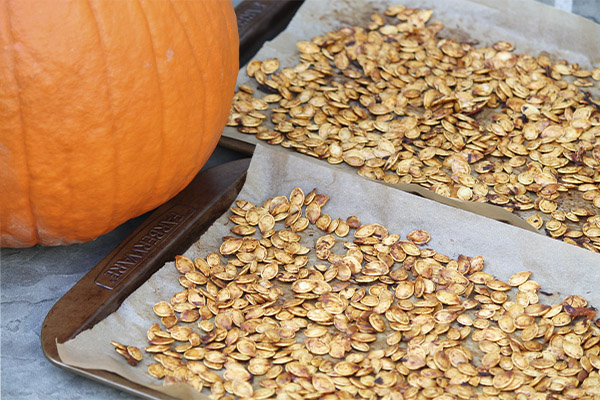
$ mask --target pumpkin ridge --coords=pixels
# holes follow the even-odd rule
[[[27,176],[30,177],[31,169],[28,156],[25,123],[23,113],[21,92],[17,89],[17,96],[19,104],[18,111],[19,109],[19,117],[20,121],[23,146],[23,153],[27,170]],[[12,31],[12,27],[9,16],[10,14],[9,1],[5,2],[6,8],[6,14],[7,18],[8,34],[10,42],[10,48],[12,49],[13,63],[13,72],[15,81],[19,87],[20,84],[17,73],[17,68],[15,42]],[[39,242],[41,238],[39,232],[39,228],[36,217],[31,200],[31,194],[32,190],[31,185],[31,179],[27,179],[27,194],[26,198],[31,221],[33,221],[33,232],[35,236],[35,242]]]
[[[227,19],[226,17],[227,11],[224,7],[234,7],[230,3],[228,4],[224,2],[220,2],[221,6],[220,9],[223,16],[225,20]],[[227,64],[234,64],[232,63],[227,63],[224,58],[221,60],[222,64],[221,72],[224,77],[227,67],[231,66]],[[228,118],[229,113],[231,109],[231,103],[228,108],[229,112],[224,110],[223,116],[224,126]],[[227,44],[227,48],[231,48],[231,37],[228,33],[226,36]],[[225,22],[227,26],[226,31],[229,32],[232,30],[230,25],[230,21],[226,21]],[[232,97],[233,102],[233,93],[235,89],[235,81],[231,89]],[[235,54],[233,58],[237,59],[239,58],[239,54]],[[236,70],[234,71],[236,76],[238,68],[237,67],[232,69]],[[219,138],[217,138],[214,143],[214,146],[216,146]]]
[[[150,41],[152,53],[154,60],[153,66],[156,73],[156,77],[158,92],[158,97],[160,98],[161,108],[160,112],[161,122],[161,133],[160,137],[161,143],[159,147],[164,148],[165,144],[165,130],[164,123],[165,125],[164,113],[165,105],[163,91],[161,85],[161,75],[157,65],[158,61],[155,49],[154,39],[153,39],[149,21],[142,5],[141,0],[137,0],[136,2],[140,9],[140,12],[143,17]],[[157,185],[160,180],[159,178],[162,174],[164,163],[164,158],[163,153],[160,153],[159,166],[156,178],[153,181],[153,190],[149,192],[152,193],[157,189]],[[167,200],[161,198],[161,202]],[[141,214],[150,210],[144,210]]]
[[[221,8],[220,9],[225,21],[227,27],[226,31],[232,33],[232,35],[226,34],[227,48],[231,48],[231,38],[237,42],[235,48],[239,49],[239,38],[237,28],[237,24],[232,24],[230,20],[227,19],[228,9],[233,9],[233,5],[230,3],[220,1]],[[221,70],[223,75],[227,67],[231,68],[233,74],[237,76],[239,68],[239,50],[236,54],[233,55],[233,59],[238,61],[238,62],[232,62],[228,63],[222,58],[222,66]],[[227,111],[224,110],[223,119],[223,127],[225,127],[231,108],[231,104],[230,104]],[[236,80],[234,80],[230,89],[231,97],[233,102],[233,95],[236,85]],[[213,140],[212,146],[215,148],[220,138],[218,137]],[[235,11],[233,20],[236,22]]]
[[[114,98],[111,86],[109,83],[108,68],[108,61],[106,55],[106,47],[103,41],[97,17],[91,2],[91,0],[87,0],[88,5],[92,16],[92,20],[96,29],[98,36],[98,41],[101,48],[102,58],[104,61],[104,75],[107,88],[107,94],[108,98],[107,100],[111,117],[111,128],[112,136],[116,139],[116,127],[114,122],[115,112],[114,114],[113,98]],[[113,197],[111,204],[111,217],[109,221],[108,226],[112,227],[115,219],[115,207],[118,190],[118,170],[113,168],[113,180],[114,184]],[[119,159],[118,154],[118,148],[117,141],[118,140],[113,140],[113,158],[117,166]]]
[[[208,138],[204,141],[208,140],[210,141],[209,146],[213,148],[214,149],[218,143],[219,137],[216,137],[211,140]],[[224,71],[225,71],[227,66],[224,58],[221,58],[221,74],[224,75]],[[226,36],[227,44],[227,48],[230,48],[230,44],[231,46],[229,35],[224,35]],[[223,15],[225,14],[224,11],[223,7],[220,7],[220,10]],[[225,111],[228,115],[231,108],[231,103],[228,108],[229,111]],[[227,116],[223,119],[224,123],[223,126],[225,125],[227,118]],[[222,4],[225,2],[220,2],[218,3]],[[229,30],[228,28],[227,31]]]
[[[203,73],[195,53],[193,44],[187,31],[185,28],[185,24],[181,21],[180,15],[175,5],[172,0],[169,0],[168,2],[173,10],[176,17],[180,25],[188,43],[192,53],[193,57],[197,70],[201,77],[203,77]],[[194,160],[196,160],[196,166],[200,163],[200,159],[199,154],[204,151],[205,141],[205,135],[202,135],[202,143],[198,147],[195,155]],[[199,110],[205,110],[206,100],[207,96],[200,96],[202,103],[200,108],[199,106]],[[194,18],[193,13],[190,13],[191,16],[197,24],[197,20]]]
[[[239,71],[239,34],[237,24],[232,24],[230,20],[227,17],[228,12],[225,8],[233,7],[233,5],[224,5],[222,9],[223,13],[225,17],[225,23],[227,26],[227,30],[233,34],[231,36],[227,35],[228,44],[231,45],[231,41],[230,40],[232,37],[235,42],[235,48],[238,49],[238,53],[234,55],[237,62],[230,63],[231,68],[233,73],[237,76]],[[235,92],[235,88],[237,83],[234,81],[231,88],[231,92]],[[235,15],[235,10],[234,13],[234,20],[236,20]],[[220,4],[226,4],[225,2]]]

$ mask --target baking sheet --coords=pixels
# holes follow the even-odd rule
[[[414,229],[425,229],[433,236],[427,246],[452,258],[461,255],[473,256],[482,255],[486,261],[485,270],[505,281],[514,273],[523,270],[533,270],[532,278],[541,284],[544,291],[553,293],[552,298],[541,295],[541,302],[558,302],[567,295],[576,294],[586,297],[592,305],[600,306],[600,255],[475,214],[451,207],[370,181],[362,179],[354,173],[330,168],[315,160],[289,152],[284,152],[259,144],[252,159],[245,184],[238,198],[262,204],[267,198],[288,193],[297,185],[307,193],[314,188],[332,197],[322,211],[334,217],[346,218],[355,214],[364,223],[380,223],[404,237]],[[75,367],[109,370],[135,382],[180,398],[205,399],[205,395],[196,392],[185,384],[165,387],[147,374],[147,366],[155,361],[150,354],[145,354],[144,360],[136,367],[129,366],[122,357],[115,352],[110,340],[143,348],[147,345],[146,330],[158,320],[151,308],[156,302],[170,299],[173,294],[183,289],[178,282],[179,274],[172,262],[167,264],[124,301],[117,311],[93,327],[64,344],[58,344],[58,351],[62,362]],[[185,254],[188,258],[205,257],[211,252],[218,251],[223,236],[228,235],[232,225],[224,214]]]
[[[565,12],[532,0],[409,0],[405,1],[383,0],[344,0],[328,1],[324,8],[322,0],[306,0],[286,29],[272,41],[266,43],[252,59],[279,58],[282,68],[297,65],[299,53],[296,48],[296,43],[347,26],[357,25],[365,26],[373,12],[382,13],[389,5],[400,4],[416,8],[430,8],[434,10],[431,21],[440,21],[445,25],[439,36],[475,43],[479,46],[490,46],[501,39],[515,44],[515,53],[526,53],[534,55],[546,53],[554,60],[564,59],[572,63],[576,62],[585,68],[600,66],[600,39],[600,25],[579,16]],[[537,212],[534,210],[514,214],[500,207],[487,203],[476,203],[442,196],[416,184],[395,184],[398,189],[418,194],[428,198],[517,226],[535,232],[539,232],[524,220]],[[244,142],[254,144],[260,142],[254,135],[241,133],[235,127],[226,127],[222,136]],[[238,84],[247,84],[256,88],[256,82],[247,76],[244,65],[238,76]],[[598,87],[585,88],[596,98],[600,95]],[[356,173],[356,169],[342,162],[340,166]]]

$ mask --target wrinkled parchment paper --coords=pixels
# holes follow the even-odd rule
[[[583,67],[600,66],[600,25],[586,19],[531,0],[399,0],[329,0],[325,8],[323,0],[307,0],[285,30],[273,40],[266,43],[253,58],[259,60],[278,57],[282,67],[291,67],[299,62],[296,43],[347,26],[366,26],[373,11],[382,13],[388,5],[403,4],[409,7],[434,9],[431,21],[440,21],[445,25],[439,36],[475,43],[479,46],[490,46],[501,39],[515,44],[514,52],[536,55],[546,52],[555,60],[564,59],[570,62],[577,62]],[[518,216],[492,204],[470,202],[438,195],[416,184],[395,184],[396,188],[498,220],[532,231],[537,231],[523,219],[533,214],[525,212]],[[240,141],[255,144],[259,141],[254,135],[239,133],[235,127],[226,127],[222,135]],[[256,87],[255,82],[246,75],[245,65],[238,74],[238,84],[244,83]],[[595,97],[600,96],[600,91],[587,87]],[[342,163],[342,167],[356,172],[355,168]]]
[[[377,222],[386,225],[392,233],[406,234],[417,227],[431,232],[432,239],[428,246],[451,257],[483,255],[487,261],[485,271],[505,280],[519,270],[533,270],[533,279],[542,284],[544,290],[556,294],[550,298],[540,296],[542,302],[558,301],[566,295],[578,294],[586,297],[592,305],[600,306],[600,255],[491,219],[397,190],[380,183],[366,180],[357,175],[353,169],[330,165],[299,154],[260,144],[256,149],[245,185],[238,197],[259,203],[274,195],[289,194],[292,188],[298,186],[307,192],[315,188],[332,197],[323,211],[335,217],[359,216],[364,223]],[[435,9],[433,19],[444,22],[448,36],[457,36],[466,40],[479,39],[483,45],[502,39],[516,43],[517,51],[536,54],[543,50],[585,66],[600,64],[600,41],[592,39],[600,37],[600,27],[584,19],[532,1],[454,0],[427,0],[391,1],[345,0],[327,1],[327,7],[319,0],[306,0],[287,30],[263,48],[256,58],[262,59],[276,56],[282,60],[282,66],[296,63],[295,42],[346,25],[363,24],[372,11],[383,11],[388,4],[398,3]],[[206,394],[200,394],[185,385],[163,388],[161,383],[147,374],[147,366],[154,361],[148,353],[137,367],[131,367],[114,351],[111,340],[143,349],[146,345],[146,330],[158,320],[151,308],[159,300],[169,300],[173,294],[182,289],[177,280],[179,274],[171,261],[124,301],[118,311],[72,340],[57,346],[62,362],[77,367],[112,371],[132,381],[178,398],[207,399]],[[230,225],[225,214],[184,254],[189,257],[204,256],[218,250],[222,236],[229,234]],[[240,134],[234,129],[227,129],[224,135],[256,143],[254,136]],[[239,84],[247,80],[243,72],[239,76]]]
[[[329,168],[318,161],[289,152],[284,152],[259,144],[256,149],[249,170],[246,183],[238,197],[261,205],[267,198],[283,194],[288,195],[294,187],[299,186],[307,193],[314,188],[332,197],[323,210],[334,218],[345,218],[355,214],[364,223],[382,223],[392,232],[405,236],[414,229],[425,229],[433,236],[427,246],[453,258],[463,255],[484,257],[487,263],[484,270],[506,281],[513,273],[524,270],[534,271],[532,278],[542,285],[543,290],[556,294],[551,298],[540,295],[541,302],[558,302],[567,295],[576,294],[584,296],[594,305],[600,306],[600,255],[586,250],[503,223],[364,179],[351,172]],[[110,340],[143,348],[147,345],[146,330],[158,320],[151,308],[156,302],[170,299],[173,294],[183,289],[178,282],[179,274],[171,261],[158,271],[142,286],[125,300],[118,310],[89,330],[83,332],[74,339],[58,346],[60,358],[66,364],[83,368],[104,369],[114,372],[132,381],[184,398],[205,398],[183,385],[164,388],[147,374],[147,366],[154,361],[151,355],[146,354],[143,362],[134,368],[129,366],[110,344]],[[205,257],[211,252],[218,251],[223,236],[230,234],[229,230],[233,225],[224,214],[185,254],[188,258]],[[318,235],[309,240],[316,241]]]

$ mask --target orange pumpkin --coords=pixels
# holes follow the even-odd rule
[[[106,1],[100,0],[40,1],[0,0],[0,247],[24,247],[36,244],[55,245],[87,241],[111,230],[127,220],[159,206],[182,190],[198,172],[214,150],[227,119],[233,96],[238,68],[238,33],[232,2],[227,0],[142,0]]]

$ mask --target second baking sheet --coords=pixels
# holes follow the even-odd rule
[[[528,270],[533,272],[532,278],[541,284],[544,291],[553,296],[541,297],[541,302],[558,302],[568,295],[576,294],[586,297],[592,305],[600,305],[599,277],[600,256],[596,254],[502,223],[359,178],[355,174],[328,168],[314,160],[259,145],[252,160],[245,185],[238,198],[261,204],[268,198],[283,194],[288,195],[294,187],[300,187],[307,193],[316,188],[318,192],[328,194],[331,198],[322,210],[335,218],[345,218],[355,214],[364,223],[381,223],[404,238],[414,229],[424,229],[432,235],[426,246],[455,259],[460,255],[485,257],[485,271],[505,281],[517,271]],[[123,376],[130,380],[181,398],[207,398],[184,385],[177,385],[165,388],[147,374],[147,366],[154,361],[148,353],[138,367],[129,367],[108,342],[112,340],[142,348],[146,346],[146,329],[159,320],[151,309],[158,301],[170,299],[172,295],[182,289],[178,282],[179,272],[169,262],[145,284],[125,300],[119,310],[89,330],[83,332],[74,339],[58,346],[60,357],[67,364],[83,368],[105,369]],[[224,236],[228,236],[233,225],[225,214],[184,254],[192,259],[198,256],[204,257],[218,250]]]

